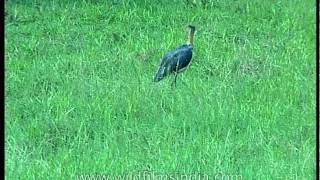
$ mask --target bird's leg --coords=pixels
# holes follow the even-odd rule
[[[173,86],[173,83],[176,88],[176,81],[178,73],[179,61],[179,59],[176,66],[176,69],[174,73],[175,73],[174,80],[172,83]]]
[[[175,88],[176,86],[176,81],[178,73],[175,73],[174,79],[172,83],[172,87],[174,85]]]

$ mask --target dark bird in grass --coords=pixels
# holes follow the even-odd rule
[[[178,73],[180,73],[184,71],[189,65],[191,61],[192,57],[193,39],[195,31],[195,27],[190,25],[188,27],[189,29],[188,42],[185,44],[181,46],[166,54],[161,60],[161,62],[158,70],[154,78],[154,81],[157,82],[161,80],[165,77],[171,74],[174,74],[174,80],[172,84],[176,85],[176,81]]]

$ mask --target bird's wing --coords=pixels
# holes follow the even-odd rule
[[[192,57],[192,46],[190,49],[190,47],[186,45],[182,45],[176,49],[166,54],[161,60],[161,62],[159,68],[155,77],[155,81],[159,81],[165,77],[167,75],[172,72],[179,72],[179,70],[183,69],[188,66],[189,63]]]
[[[173,59],[172,57],[171,63],[171,67],[172,65],[174,69],[171,70],[175,71],[179,71],[181,69],[186,68],[189,64],[191,60],[192,56],[192,51],[193,50],[189,49],[184,48],[186,49],[183,49],[179,50],[175,55]]]
[[[171,73],[173,68],[172,66],[174,65],[173,62],[177,62],[177,57],[176,55],[172,53],[168,53],[168,54],[164,56],[161,60],[161,62],[157,72],[154,78],[154,82],[155,80],[156,82],[161,80],[166,76]]]
[[[169,62],[174,62],[176,59],[176,61],[180,58],[181,58],[180,54],[185,52],[185,51],[190,49],[188,45],[182,45],[177,48],[171,51],[164,56],[161,60],[160,66],[164,65]]]

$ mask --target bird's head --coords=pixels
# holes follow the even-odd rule
[[[195,32],[195,26],[191,25],[188,25],[188,27],[191,31]]]
[[[194,34],[196,30],[195,26],[191,25],[188,25],[189,31],[188,40],[187,44],[193,45],[191,44],[193,44],[193,40]]]

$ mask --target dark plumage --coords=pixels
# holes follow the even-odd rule
[[[176,73],[184,71],[189,64],[191,60],[192,56],[192,46],[190,45],[186,45],[186,44],[179,47],[172,51],[167,54],[162,58],[160,66],[156,74],[154,81],[158,82],[159,81],[163,79],[163,78],[171,73]]]
[[[192,48],[193,38],[195,30],[195,26],[189,26],[190,29],[188,43],[181,46],[166,54],[161,60],[161,62],[158,70],[154,78],[154,81],[157,82],[161,80],[165,77],[173,73],[175,74],[175,77],[173,83],[176,84],[176,78],[178,73],[182,72],[187,68],[191,61],[192,57]]]

